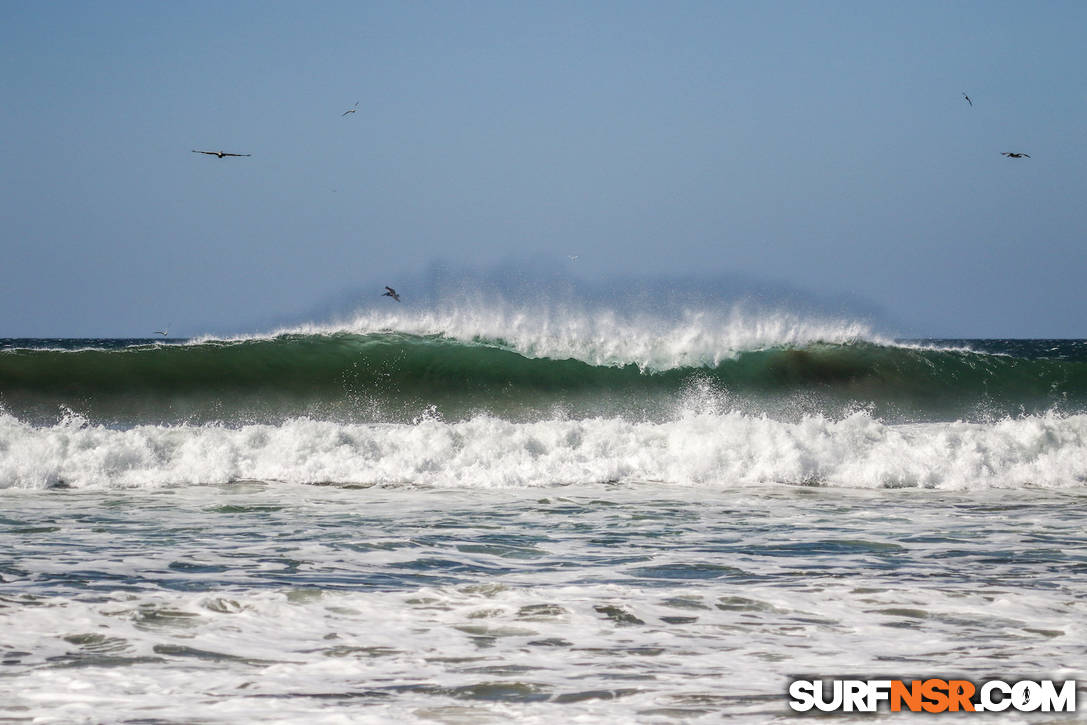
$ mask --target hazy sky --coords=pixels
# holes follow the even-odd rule
[[[591,2],[0,2],[0,249],[3,261],[0,336],[142,336],[167,323],[177,335],[250,330],[301,316],[351,294],[367,301],[441,260],[480,269],[550,258],[581,283],[691,275],[741,279],[833,297],[848,296],[881,311],[901,334],[939,336],[1087,337],[1087,2]],[[250,158],[221,159],[190,153],[194,148],[253,154]],[[1006,160],[1002,151],[1029,152],[1030,159]]]

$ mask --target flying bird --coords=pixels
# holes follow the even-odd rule
[[[345,116],[352,113],[356,113],[359,103],[357,100],[353,107],[344,112],[341,116]]]
[[[962,94],[963,98],[967,101],[970,106],[972,107],[972,102],[969,96],[964,92]]]
[[[400,297],[396,291],[392,288],[388,286],[384,286],[386,291],[382,296],[388,296],[394,299],[395,301],[400,302]]]
[[[221,151],[192,150],[194,153],[198,153],[215,156],[221,159],[225,157],[247,157],[252,155],[250,154],[245,154],[229,153]]]
[[[1024,153],[1010,152],[1001,152],[1003,156],[1010,158],[1031,158],[1029,154]]]
[[[168,328],[167,328],[163,330],[158,330],[154,331],[155,334],[159,334],[164,336],[168,336]]]

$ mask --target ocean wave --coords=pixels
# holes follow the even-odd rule
[[[660,424],[612,418],[515,423],[483,415],[457,423],[425,418],[412,424],[345,424],[300,418],[273,425],[140,426],[119,431],[72,416],[51,427],[35,426],[0,413],[0,488],[140,488],[227,483],[245,480],[365,486],[401,485],[483,489],[608,482],[656,481],[691,486],[726,487],[778,484],[838,487],[967,489],[1082,486],[1087,480],[1087,416],[1043,415],[981,423],[962,422],[889,425],[861,411],[837,420],[815,415],[792,423],[736,412],[693,414]]]
[[[847,343],[861,340],[887,344],[891,341],[875,334],[868,325],[855,321],[807,316],[779,310],[754,310],[738,304],[718,309],[687,307],[669,312],[560,304],[527,306],[512,304],[498,298],[414,309],[405,305],[360,311],[346,321],[288,327],[265,334],[231,337],[226,341],[265,340],[294,335],[365,335],[397,333],[421,337],[439,337],[460,342],[489,345],[535,359],[573,359],[595,366],[635,366],[645,371],[656,372],[689,367],[713,367],[744,352],[782,346],[800,346],[816,342]],[[194,342],[213,342],[220,338],[199,337]]]
[[[234,341],[209,340],[183,345],[136,345],[114,349],[0,351],[0,407],[15,416],[41,424],[55,421],[66,410],[118,426],[145,423],[221,422],[231,425],[306,417],[344,422],[408,422],[425,409],[436,409],[446,420],[465,419],[483,413],[520,422],[565,416],[665,420],[683,414],[692,388],[727,399],[734,408],[790,420],[809,413],[835,417],[860,407],[889,422],[967,419],[979,421],[1012,415],[1087,412],[1087,358],[1071,347],[1071,357],[1026,357],[1016,354],[856,341],[849,343],[814,342],[747,350],[709,364],[649,370],[632,362],[594,365],[577,358],[530,357],[488,341],[460,341],[441,334],[310,332]]]

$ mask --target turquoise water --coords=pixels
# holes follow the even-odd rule
[[[76,412],[89,420],[122,427],[140,423],[279,422],[298,415],[343,422],[409,422],[427,411],[455,421],[484,413],[518,421],[550,419],[558,408],[571,417],[620,416],[626,419],[667,420],[696,391],[728,396],[732,407],[794,420],[804,414],[842,415],[861,405],[884,421],[902,422],[972,420],[1053,411],[1077,413],[1087,411],[1087,342],[1074,340],[874,341],[851,339],[829,342],[818,340],[723,351],[690,343],[613,345],[600,341],[579,348],[564,340],[457,339],[440,334],[335,331],[226,340],[162,341],[140,340],[0,340],[0,391],[5,409],[19,418],[40,423],[56,420],[61,409]]]

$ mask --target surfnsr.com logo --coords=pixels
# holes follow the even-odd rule
[[[1007,682],[1000,680],[989,680],[978,685],[967,680],[929,678],[921,680],[873,679],[793,680],[789,687],[789,705],[794,711],[807,712],[813,709],[824,712],[875,712],[885,703],[892,712],[904,711],[933,713],[952,712],[998,712],[1010,709],[1022,712],[1074,712],[1076,708],[1076,681],[1070,680],[1061,682],[1049,680]]]

